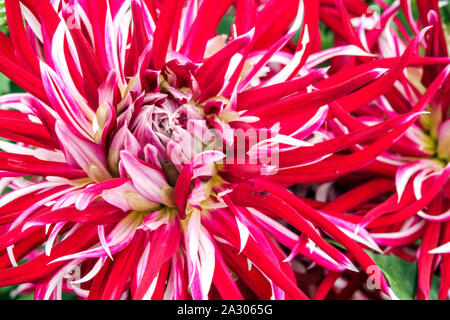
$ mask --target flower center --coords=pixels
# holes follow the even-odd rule
[[[239,121],[239,114],[231,109],[231,101],[222,97],[211,98],[203,101],[193,74],[196,66],[190,63],[183,63],[173,59],[159,72],[149,70],[145,71],[141,81],[135,79],[130,81],[117,108],[117,126],[111,135],[107,158],[111,176],[118,178],[131,178],[133,184],[127,189],[122,186],[128,207],[133,210],[141,212],[158,210],[161,206],[175,207],[174,189],[185,166],[189,165],[192,171],[188,181],[184,181],[190,191],[188,206],[196,206],[198,210],[211,204],[210,196],[215,194],[215,188],[221,187],[225,182],[219,175],[222,159],[226,157],[226,147],[234,148],[233,130],[229,124],[234,121]],[[107,118],[104,114],[105,107],[97,112],[98,131],[96,137],[102,136]]]

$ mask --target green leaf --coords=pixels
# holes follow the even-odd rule
[[[10,88],[11,81],[4,75],[0,73],[0,94],[10,93]]]
[[[418,273],[418,266],[416,262],[410,262],[400,258],[392,254],[390,255],[380,255],[367,251],[367,252],[382,271],[394,293],[402,300],[413,300],[416,294]],[[440,281],[440,277],[434,274],[430,296],[430,300],[437,300]]]
[[[220,34],[230,34],[231,28],[234,21],[235,17],[234,15],[225,15],[222,19],[217,29],[217,33]]]
[[[77,300],[78,298],[78,296],[72,293],[63,292],[62,295],[62,300]]]
[[[414,298],[417,285],[417,278],[418,274],[417,269],[417,264],[409,262],[394,255],[379,255],[368,251],[367,253],[369,254],[382,271],[394,293],[402,300],[413,300]]]
[[[9,286],[5,287],[0,287],[0,300],[11,300],[10,296],[10,292],[16,287],[14,286]]]
[[[437,276],[434,276],[432,282],[431,290],[430,295],[430,300],[438,300],[439,289],[441,280],[441,278]]]
[[[0,3],[0,28],[3,29],[7,28],[7,20],[6,15],[5,4],[4,0],[1,0]]]
[[[16,298],[16,300],[34,300],[34,294],[32,293],[26,293],[28,294],[21,295]]]
[[[328,49],[333,47],[334,45],[334,35],[333,33],[324,23],[320,22],[320,27],[322,50]]]
[[[12,189],[8,187],[7,187],[3,190],[2,195],[7,193],[11,191],[12,191]]]

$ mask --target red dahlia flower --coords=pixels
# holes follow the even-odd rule
[[[0,33],[0,71],[28,92],[0,97],[0,136],[9,140],[1,142],[0,164],[3,188],[13,189],[0,198],[0,286],[19,284],[34,287],[36,299],[61,298],[61,289],[72,291],[84,299],[239,299],[243,298],[308,299],[294,263],[298,255],[332,272],[379,270],[362,247],[380,250],[367,231],[358,225],[317,209],[317,203],[294,195],[287,188],[297,183],[330,181],[367,165],[392,146],[420,116],[422,108],[413,108],[372,127],[361,126],[342,136],[326,129],[328,122],[341,112],[352,112],[389,91],[408,65],[436,64],[435,59],[417,58],[416,50],[423,38],[419,33],[409,43],[401,56],[379,60],[357,41],[320,52],[319,15],[337,7],[345,18],[348,14],[343,1],[257,1],[169,0],[165,1],[111,0],[33,1],[5,0],[10,37]],[[324,61],[346,57],[360,61],[358,68],[317,69]],[[236,13],[230,35],[216,35],[216,28],[228,9]],[[357,4],[357,10],[366,10],[368,5],[356,0],[344,2]],[[299,29],[301,34],[298,46],[290,40]],[[380,288],[389,295],[387,284],[381,275]],[[346,248],[346,252],[331,244],[330,238]]]

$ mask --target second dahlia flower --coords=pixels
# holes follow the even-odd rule
[[[421,29],[429,30],[419,43],[425,53],[424,57],[414,57],[399,79],[382,96],[372,101],[365,101],[358,109],[346,110],[338,103],[333,103],[332,110],[336,117],[336,123],[330,127],[332,132],[337,135],[369,128],[391,121],[403,114],[414,112],[423,112],[400,139],[391,141],[391,146],[365,168],[334,182],[322,186],[322,190],[338,190],[334,195],[330,192],[327,198],[330,202],[323,209],[336,217],[356,225],[362,230],[370,232],[370,238],[380,246],[384,254],[393,254],[412,262],[417,262],[418,275],[415,299],[430,299],[432,282],[440,275],[438,298],[444,300],[448,299],[450,286],[450,112],[450,59],[448,55],[450,46],[449,35],[442,21],[439,1],[417,1],[417,21],[413,15],[413,7],[410,1],[395,1],[390,7],[382,1],[377,1],[383,9],[382,14],[371,21],[364,15],[352,21],[357,24],[359,45],[380,58],[375,62],[379,67],[388,65],[403,58],[414,35],[418,35]],[[341,43],[355,43],[356,39],[350,34],[341,33],[338,38]],[[359,62],[355,59],[350,59],[346,61],[346,67],[353,69]],[[327,279],[332,282],[339,277],[332,273]],[[400,12],[406,18],[403,23],[396,16]],[[330,23],[330,27],[338,31],[336,26]],[[340,13],[335,10],[334,17]]]

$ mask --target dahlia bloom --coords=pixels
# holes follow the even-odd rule
[[[392,87],[377,99],[350,113],[336,102],[331,108],[336,118],[330,130],[337,135],[359,130],[390,121],[403,114],[414,112],[425,112],[407,130],[404,136],[393,141],[388,150],[363,169],[335,182],[322,185],[322,191],[329,202],[323,210],[339,218],[355,224],[362,230],[368,231],[372,240],[380,246],[385,254],[392,253],[409,261],[417,261],[418,266],[417,299],[429,299],[433,276],[441,276],[438,299],[448,300],[450,285],[450,116],[449,110],[450,102],[450,59],[448,55],[450,46],[449,35],[442,22],[438,1],[417,1],[419,15],[418,22],[413,18],[411,1],[396,1],[390,7],[381,1],[377,1],[383,9],[381,16],[369,18],[362,16],[352,21],[357,29],[358,38],[342,33],[338,38],[341,43],[352,43],[356,41],[369,52],[376,54],[379,58],[376,63],[380,66],[387,66],[404,55],[411,40],[408,29],[417,35],[421,29],[428,29],[427,35],[419,41],[425,52],[425,57],[417,59],[402,74]],[[345,63],[350,68],[357,65],[357,61],[349,59]],[[396,16],[400,11],[406,18],[403,24]],[[339,277],[333,273],[327,280],[332,282]],[[330,22],[330,27],[339,32],[337,28]]]
[[[2,189],[10,191],[0,197],[0,286],[22,284],[21,290],[33,290],[37,299],[59,299],[64,289],[86,299],[309,299],[299,276],[300,265],[306,261],[332,272],[379,272],[382,292],[391,294],[385,279],[363,248],[381,250],[366,229],[317,207],[318,203],[295,195],[287,188],[296,184],[334,180],[371,163],[398,141],[423,112],[421,108],[412,109],[374,125],[355,128],[351,133],[337,134],[326,127],[340,112],[353,112],[389,91],[408,65],[443,63],[418,57],[417,48],[424,39],[425,29],[408,42],[402,54],[385,62],[356,42],[320,51],[319,15],[332,9],[349,16],[343,1],[257,1],[169,0],[163,1],[113,0],[34,1],[5,0],[10,37],[0,33],[0,71],[28,92],[0,97],[1,144],[0,163]],[[358,68],[318,68],[324,61],[349,57],[362,62]],[[217,26],[228,9],[236,16],[229,35],[216,35]],[[359,10],[368,10],[363,1],[350,1]],[[298,30],[301,38],[297,45],[290,40]]]

